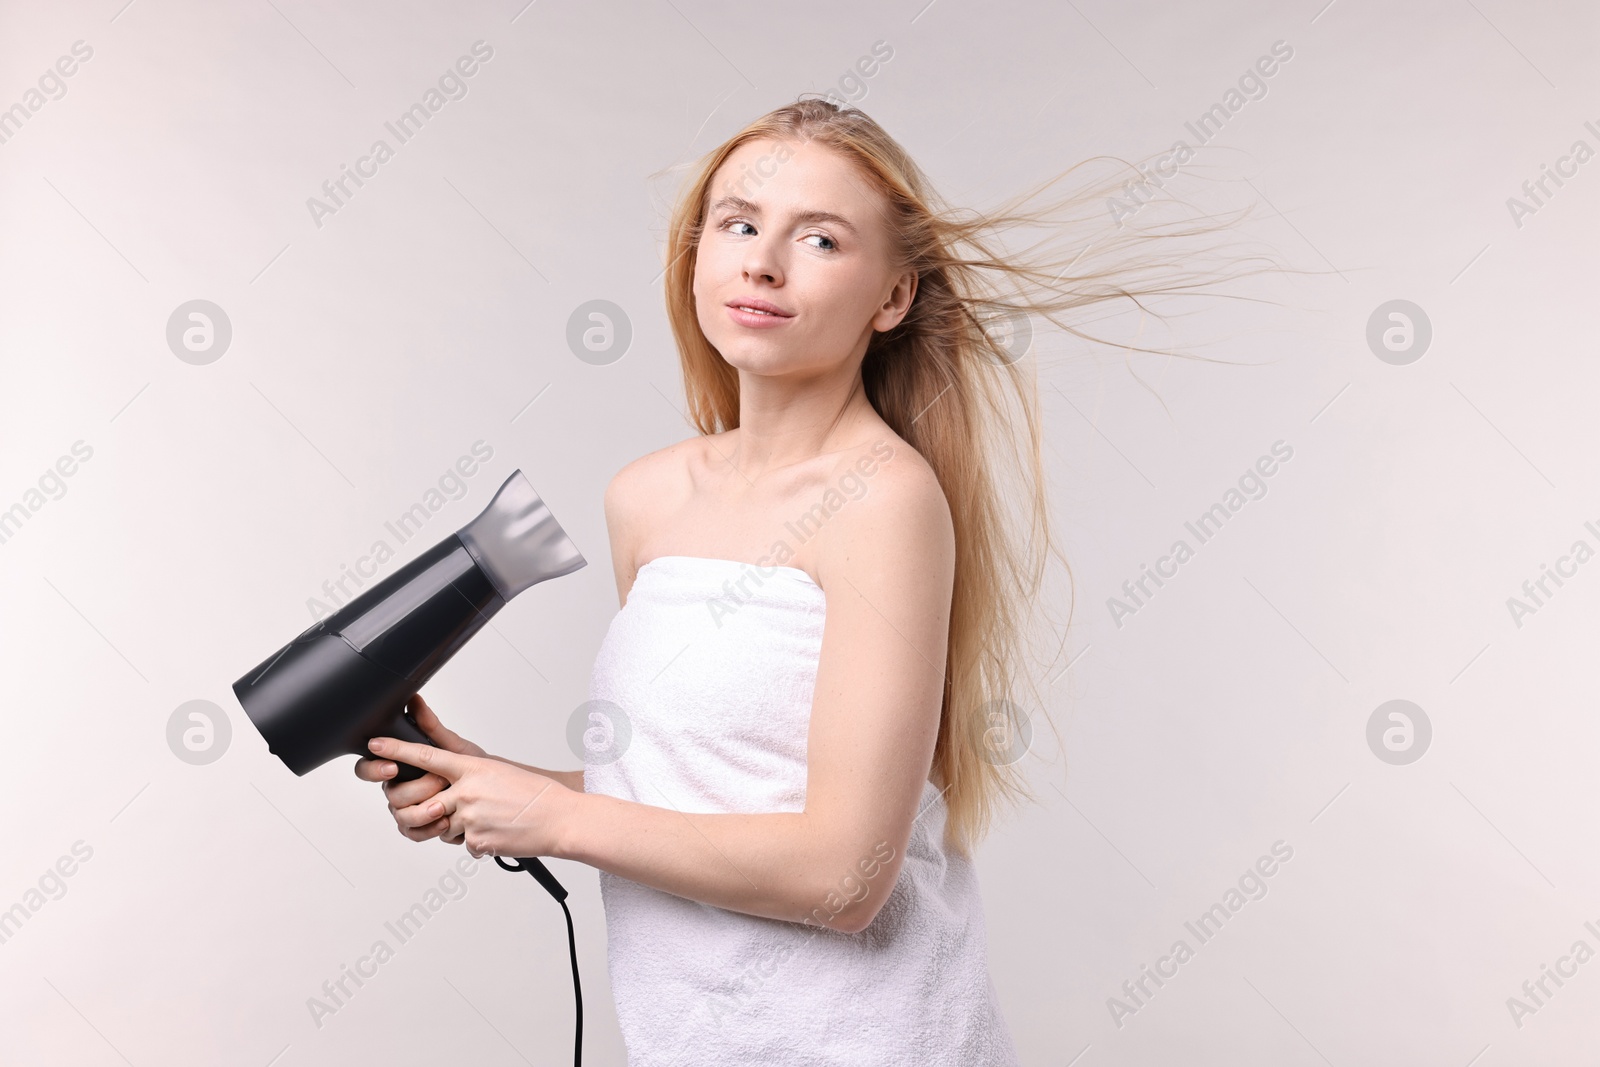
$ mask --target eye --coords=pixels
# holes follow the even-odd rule
[[[732,226],[750,226],[753,230],[753,226],[745,220],[735,218],[727,220],[723,223],[721,228],[726,229]]]
[[[829,251],[836,250],[837,246],[831,237],[824,234],[808,234],[804,239],[808,240],[812,238],[816,238],[828,243],[828,247],[825,250]]]

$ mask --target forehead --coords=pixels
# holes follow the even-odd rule
[[[706,191],[708,209],[725,196],[738,197],[753,204],[772,220],[802,211],[824,211],[839,214],[852,221],[863,234],[875,232],[882,226],[883,200],[858,167],[835,150],[816,143],[762,138],[746,142],[733,151],[718,169]]]

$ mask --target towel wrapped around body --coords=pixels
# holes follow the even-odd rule
[[[989,975],[983,912],[973,864],[942,845],[947,811],[941,792],[928,781],[894,889],[871,924],[858,934],[735,912],[666,893],[601,870],[599,878],[608,931],[608,971],[630,1067],[759,1064],[763,1067],[834,1067],[845,1064],[1011,1067],[1019,1062]],[[825,615],[825,594],[803,570],[700,557],[663,555],[640,567],[626,603],[610,624],[596,659],[588,697],[596,736],[586,740],[585,791],[690,813],[799,812],[805,808],[807,736]],[[888,843],[839,875],[839,897],[859,896],[861,883],[894,855]]]

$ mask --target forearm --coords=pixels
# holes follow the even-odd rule
[[[720,813],[687,813],[599,794],[580,794],[569,799],[560,855],[672,894],[741,913],[797,922],[832,918],[830,925],[840,926],[837,904],[826,906],[828,861],[832,854],[805,813],[728,814]]]

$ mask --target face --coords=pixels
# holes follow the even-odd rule
[[[726,361],[740,370],[769,375],[816,373],[860,360],[873,332],[891,328],[903,318],[916,288],[914,275],[893,269],[884,201],[860,172],[833,151],[814,142],[759,140],[744,143],[723,162],[708,188],[709,205],[694,272],[694,294],[700,328]],[[753,314],[729,306],[753,302],[777,313]]]

